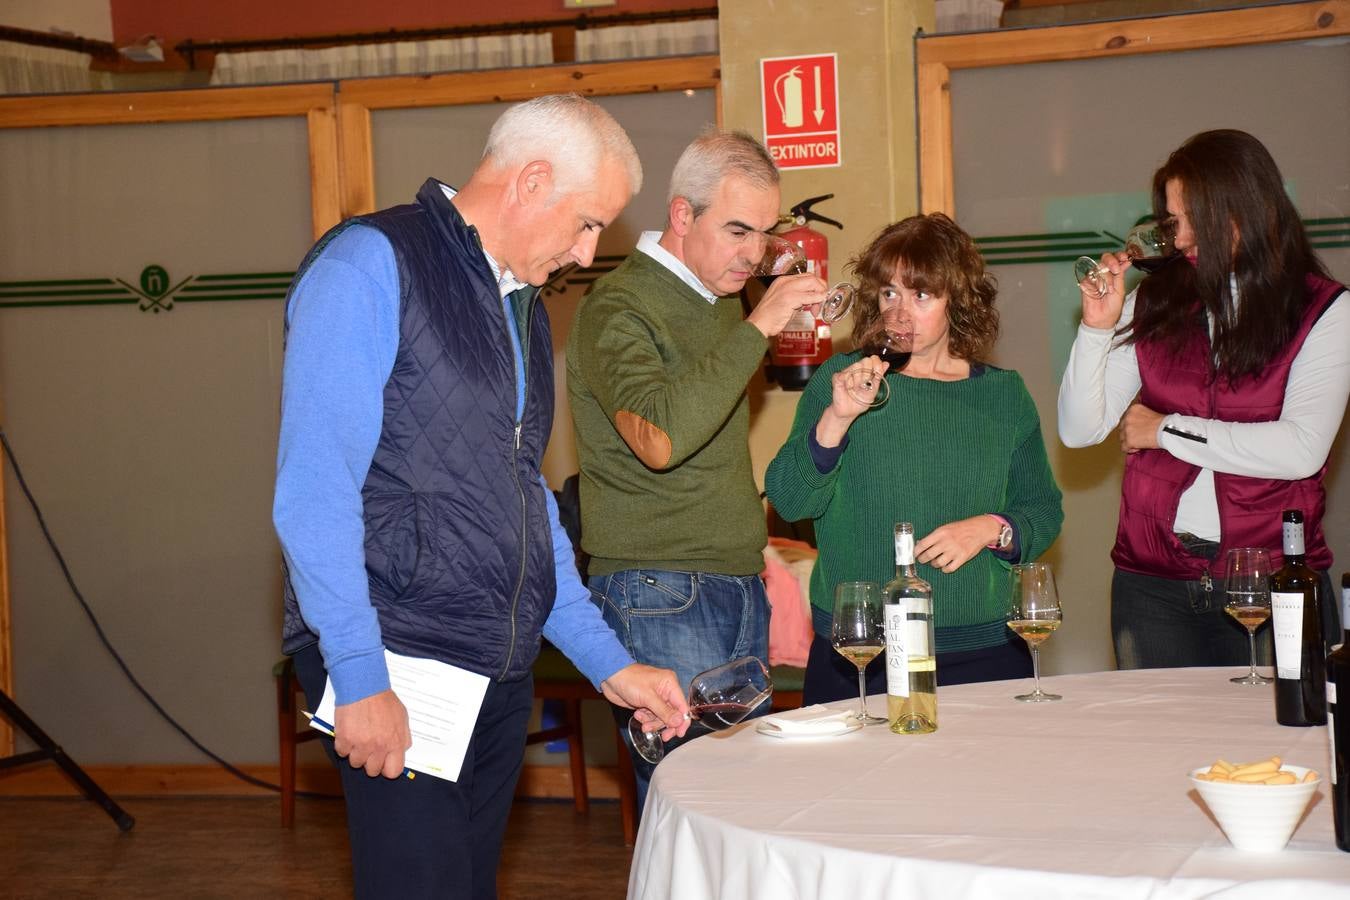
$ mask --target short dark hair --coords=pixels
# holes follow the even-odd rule
[[[897,273],[904,286],[946,297],[951,355],[969,361],[987,360],[999,335],[999,314],[994,305],[997,293],[996,280],[986,271],[985,262],[970,236],[944,213],[911,216],[884,228],[847,267],[859,280],[852,335],[855,346],[864,346],[880,329],[879,297],[881,286],[893,283]]]
[[[1126,341],[1157,340],[1176,348],[1199,322],[1194,309],[1198,300],[1214,321],[1213,347],[1219,371],[1232,381],[1257,373],[1287,346],[1297,332],[1307,303],[1305,276],[1310,273],[1328,275],[1312,249],[1299,215],[1285,190],[1282,175],[1267,148],[1255,136],[1239,130],[1223,129],[1197,133],[1175,150],[1153,176],[1153,210],[1160,221],[1167,216],[1166,186],[1174,180],[1178,183],[1199,252],[1196,266],[1172,265],[1141,282],[1133,321],[1121,331]],[[1229,275],[1234,279],[1242,302],[1235,305]]]

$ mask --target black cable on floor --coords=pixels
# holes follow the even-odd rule
[[[34,513],[41,531],[59,566],[68,586],[92,625],[99,640],[133,687],[169,725],[181,734],[191,745],[231,774],[245,782],[258,787],[279,792],[280,786],[250,775],[227,761],[206,747],[173,718],[135,677],[126,663],[107,638],[98,620],[77,586],[64,558],[48,528],[41,510],[26,482],[11,446],[2,427],[0,427],[0,443],[15,475],[16,480]],[[332,799],[338,795],[297,790],[296,797]]]

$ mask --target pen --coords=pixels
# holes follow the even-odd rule
[[[311,724],[315,728],[328,736],[333,737],[335,733],[333,726],[309,712],[302,709],[303,714]],[[416,777],[416,773],[412,770],[405,767],[401,776],[413,781]]]

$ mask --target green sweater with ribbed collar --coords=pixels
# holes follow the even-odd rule
[[[743,320],[739,296],[724,296],[711,303],[659,262],[636,250],[617,269],[601,278],[580,305],[567,345],[567,384],[579,460],[583,549],[591,556],[590,574],[599,576],[636,567],[747,576],[762,571],[766,533],[764,509],[753,478],[748,447],[749,409],[746,387],[768,345],[760,331]]]

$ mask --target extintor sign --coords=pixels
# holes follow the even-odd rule
[[[764,142],[780,169],[796,168],[835,167],[841,164],[840,134],[838,108],[837,55],[831,53],[806,56],[760,59]]]

